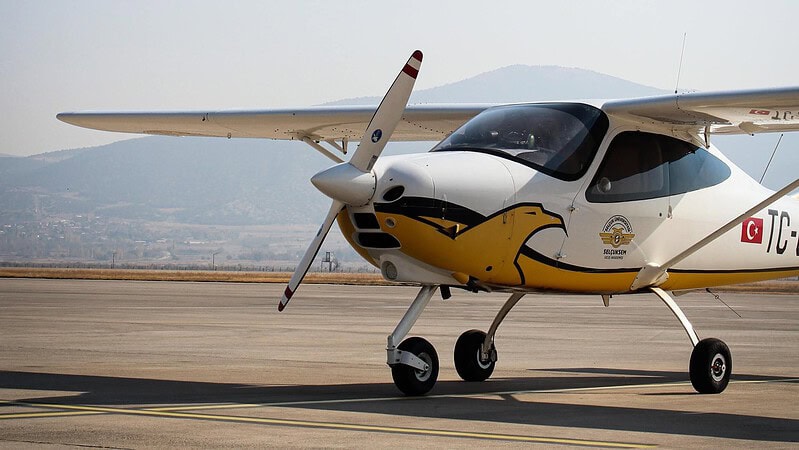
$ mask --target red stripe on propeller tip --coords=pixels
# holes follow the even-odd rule
[[[415,79],[417,78],[419,70],[413,67],[409,64],[406,64],[403,69],[403,72]],[[412,55],[412,59],[414,59],[420,63],[422,62],[423,56],[422,52],[416,49]]]
[[[404,74],[405,73],[414,79],[416,79],[419,71],[411,66],[407,64],[406,64],[403,69]]]
[[[278,305],[278,312],[283,311],[286,305],[293,295],[293,293],[289,287],[287,287],[284,293],[285,298],[286,296],[286,301],[285,305],[281,300]]]

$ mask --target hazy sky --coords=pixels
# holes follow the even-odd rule
[[[474,1],[216,1],[107,1],[0,1],[0,103],[4,112],[0,153],[24,155],[110,142],[130,136],[78,129],[56,121],[56,112],[91,109],[178,109],[255,108],[311,105],[348,97],[382,95],[409,54],[418,47],[426,54],[417,88],[431,88],[512,64],[569,66],[589,69],[663,89],[674,89],[683,33],[688,33],[680,87],[707,90],[799,85],[799,42],[796,31],[799,1],[707,1]]]

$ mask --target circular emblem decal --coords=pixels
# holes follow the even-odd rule
[[[377,129],[372,133],[371,140],[373,143],[377,143],[382,137],[382,131],[381,129]]]
[[[629,245],[635,236],[631,225],[629,221],[626,217],[619,215],[615,215],[608,220],[602,230],[599,234],[604,244],[617,248],[623,245]]]

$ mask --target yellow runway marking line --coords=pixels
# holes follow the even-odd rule
[[[75,416],[105,414],[101,412],[81,411],[47,411],[45,412],[39,411],[34,412],[12,413],[6,413],[0,414],[0,420],[9,419],[43,418],[52,417]],[[39,406],[32,404],[21,402],[4,400],[0,400],[0,405],[22,406],[43,409],[41,408],[54,409],[48,406]],[[60,410],[65,408],[56,408]]]
[[[610,448],[654,448],[654,445],[647,444],[546,437],[458,431],[416,428],[353,424],[253,417],[203,414],[182,412],[174,412],[104,407],[35,403],[22,403],[14,402],[14,404],[34,407],[71,410],[83,412],[119,414],[155,417],[220,421],[274,425],[337,430],[392,433],[423,436],[468,438],[490,440],[571,445]]]
[[[81,411],[49,411],[45,412],[15,413],[0,414],[0,420],[15,419],[42,418],[72,416],[79,416],[98,415],[107,414],[103,412]]]
[[[690,382],[685,381],[664,383],[590,387],[553,389],[485,392],[473,394],[452,394],[430,395],[419,397],[406,397],[402,396],[353,399],[312,400],[276,402],[270,402],[254,404],[241,404],[233,403],[198,405],[178,405],[154,408],[148,408],[148,410],[168,412],[173,411],[192,411],[249,408],[266,407],[282,407],[316,405],[399,401],[418,401],[447,398],[468,398],[492,396],[536,394],[549,394],[568,393],[631,389],[667,387],[690,385]],[[730,384],[739,384],[788,383],[799,382],[799,378],[786,379],[750,380],[730,381]],[[686,395],[692,395],[694,391],[686,392]]]

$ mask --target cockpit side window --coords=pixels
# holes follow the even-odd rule
[[[586,193],[586,198],[589,202],[600,203],[607,203],[649,199],[680,194],[719,184],[730,176],[731,172],[727,165],[701,147],[667,136],[643,132],[623,132],[614,138],[598,171]]]
[[[436,146],[432,151],[474,151],[492,154],[527,165],[547,174],[563,180],[575,180],[583,176],[592,161],[608,127],[608,119],[602,111],[589,105],[573,103],[513,105],[488,109],[465,124]]]

